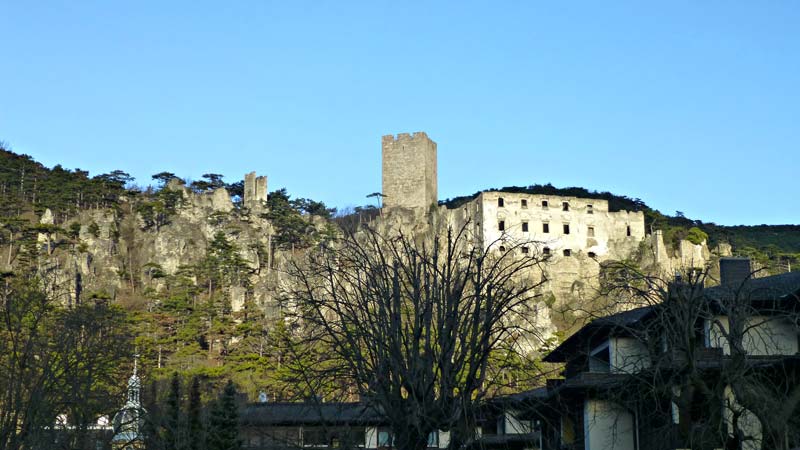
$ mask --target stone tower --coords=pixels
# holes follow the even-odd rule
[[[422,208],[426,209],[438,203],[437,186],[437,144],[433,141],[423,132],[410,133],[401,133],[396,136],[388,135],[382,137],[382,181],[383,207],[388,208]]]
[[[267,176],[256,177],[256,172],[251,172],[245,175],[244,184],[244,195],[243,202],[245,206],[251,209],[258,209],[267,199]]]

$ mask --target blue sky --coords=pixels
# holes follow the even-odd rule
[[[270,190],[285,186],[293,196],[310,197],[338,207],[368,203],[367,194],[380,190],[380,136],[424,130],[439,144],[439,195],[443,199],[487,188],[550,182],[557,186],[579,186],[637,197],[668,214],[680,209],[689,217],[725,224],[800,223],[800,185],[797,180],[800,157],[800,3],[792,1],[549,2],[248,1],[224,2],[93,1],[31,2],[0,0],[0,140],[50,166],[57,164],[101,173],[122,168],[147,185],[151,174],[166,170],[194,179],[207,172],[221,173],[233,182],[252,169],[269,176]]]

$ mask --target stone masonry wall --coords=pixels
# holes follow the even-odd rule
[[[256,172],[250,172],[245,175],[244,182],[244,196],[243,201],[245,206],[252,209],[260,207],[263,202],[267,200],[267,176],[256,177]]]
[[[437,181],[437,145],[423,132],[417,132],[413,134],[401,133],[396,136],[390,135],[382,136],[382,168],[383,172],[382,181],[383,206],[387,208],[401,207],[406,208],[428,208],[438,202]]]

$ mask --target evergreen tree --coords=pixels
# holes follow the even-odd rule
[[[200,392],[200,382],[198,377],[194,375],[189,393],[188,418],[189,446],[191,450],[205,450],[205,432],[203,418],[202,406]]]
[[[181,397],[180,379],[178,373],[174,372],[171,379],[170,390],[166,402],[164,440],[164,446],[166,450],[184,450],[182,435]]]
[[[207,447],[208,450],[237,450],[241,449],[241,442],[239,438],[238,421],[238,409],[236,399],[237,392],[234,383],[229,380],[225,387],[223,392],[212,407],[209,426],[210,431],[208,436]]]

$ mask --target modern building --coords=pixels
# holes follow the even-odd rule
[[[246,449],[273,450],[304,448],[316,449],[339,448],[349,448],[376,449],[393,447],[391,430],[384,417],[366,404],[357,402],[317,402],[273,403],[264,401],[247,405],[242,411],[240,419],[240,430]],[[445,432],[435,431],[429,436],[429,449],[446,448],[449,442],[449,434]]]
[[[800,273],[795,272],[761,278],[749,278],[749,261],[732,259],[722,262],[722,284],[704,290],[702,284],[679,282],[671,284],[669,298],[661,303],[595,319],[563,342],[543,359],[547,362],[563,364],[563,379],[549,380],[545,388],[517,395],[517,417],[542,423],[542,449],[630,450],[693,449],[762,449],[779,445],[787,449],[800,445],[800,400]]]

